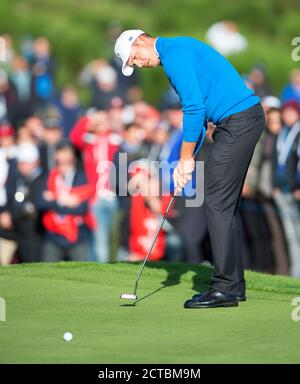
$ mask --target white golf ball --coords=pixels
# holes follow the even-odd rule
[[[64,333],[63,337],[66,342],[68,342],[72,340],[73,338],[73,337],[72,333],[68,332]]]

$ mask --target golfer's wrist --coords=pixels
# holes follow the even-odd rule
[[[194,142],[187,142],[183,141],[181,148],[180,155],[180,160],[188,161],[193,160],[194,148],[195,150],[196,143]]]
[[[189,165],[193,165],[195,161],[193,157],[189,158],[186,158],[180,157],[179,161],[183,164],[186,164],[187,166]]]
[[[187,153],[181,152],[180,155],[180,160],[189,161],[190,161],[194,160],[193,152],[189,153]]]

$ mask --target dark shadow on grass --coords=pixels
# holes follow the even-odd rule
[[[120,304],[120,307],[134,307],[135,306],[135,302],[131,304]]]
[[[160,262],[148,262],[146,266],[147,268],[162,269],[166,271],[167,275],[166,279],[161,282],[162,287],[158,288],[150,294],[144,297],[150,296],[165,287],[179,285],[182,277],[189,272],[194,272],[194,276],[192,278],[192,289],[196,292],[200,292],[207,288],[210,284],[212,273],[212,268],[206,266],[202,266],[197,264],[182,263]],[[134,263],[138,267],[141,263]],[[142,275],[139,284],[143,283],[142,282]]]
[[[195,274],[192,278],[192,289],[196,292],[200,292],[206,289],[210,284],[212,272],[212,268],[195,264],[183,263],[159,262],[150,262],[146,264],[147,268],[162,269],[166,271],[167,275],[166,279],[161,282],[161,286],[153,291],[132,303],[121,304],[120,306],[125,307],[132,307],[163,289],[172,286],[179,285],[181,282],[181,277],[187,273],[192,271]],[[136,264],[138,269],[140,267],[140,263],[135,262],[131,264]],[[143,275],[141,277],[139,284],[142,284]]]
[[[179,263],[174,264],[169,262],[154,262],[146,264],[148,268],[163,269],[167,272],[167,276],[165,280],[160,283],[165,287],[172,286],[180,284],[182,276],[189,272],[194,272],[194,276],[192,278],[192,289],[196,292],[200,292],[206,289],[210,284],[212,273],[212,269],[208,267],[195,264],[183,263]]]

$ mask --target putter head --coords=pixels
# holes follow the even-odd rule
[[[132,300],[136,300],[137,298],[138,297],[134,294],[121,294],[120,298],[125,299]]]

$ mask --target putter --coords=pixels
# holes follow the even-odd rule
[[[136,292],[137,294],[138,283],[146,263],[149,257],[154,246],[161,229],[162,228],[166,218],[173,203],[176,195],[176,192],[172,197],[166,209],[164,214],[160,225],[157,231],[153,241],[149,250],[138,273],[136,279],[134,287],[134,290],[132,294],[121,294],[120,298],[124,299],[133,300],[137,300],[138,298]]]

